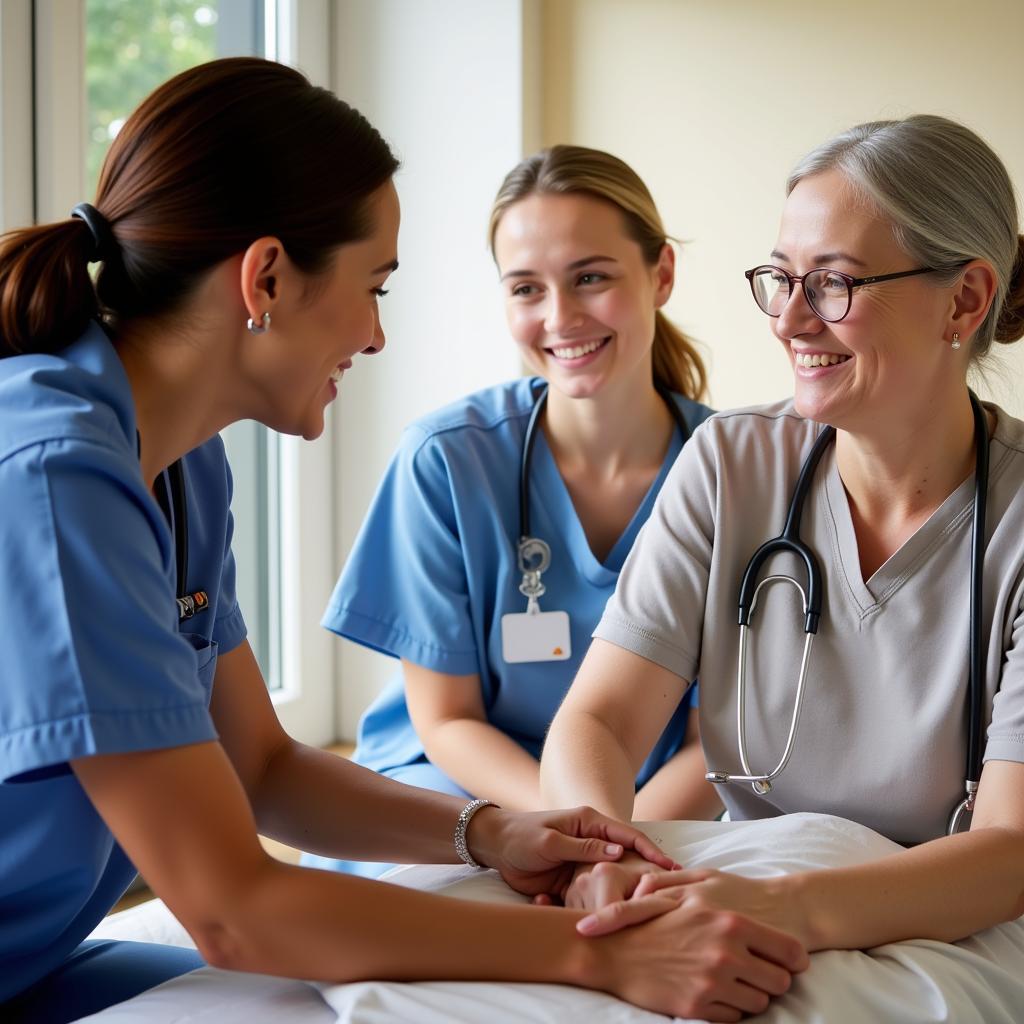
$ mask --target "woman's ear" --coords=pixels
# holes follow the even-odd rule
[[[254,241],[244,252],[241,264],[240,283],[242,299],[251,319],[258,324],[266,313],[271,315],[280,295],[280,276],[285,258],[283,245],[275,236],[265,236]]]
[[[947,331],[951,335],[954,331],[963,339],[970,339],[981,326],[990,309],[998,288],[998,284],[995,272],[989,263],[982,260],[973,260],[964,267],[961,277],[953,292],[949,321]]]
[[[675,270],[675,251],[670,243],[666,242],[662,247],[657,263],[654,269],[655,293],[655,308],[660,309],[668,300],[671,295],[674,286]]]

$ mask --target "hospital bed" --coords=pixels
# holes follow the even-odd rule
[[[467,982],[366,982],[341,985],[314,985],[299,981],[240,974],[208,968],[177,979],[85,1020],[99,1024],[267,1024],[284,1020],[301,1024],[388,1024],[414,1021],[420,1024],[533,1024],[583,1018],[590,1024],[665,1024],[668,1018],[638,1009],[607,995],[566,986]],[[921,940],[890,944],[867,951],[826,951],[812,955],[810,969],[797,978],[791,990],[755,1019],[760,1024],[925,1024],[932,1022],[1011,1024],[1024,1020],[1024,921],[1024,917],[952,944]],[[895,844],[858,824],[825,815],[797,814],[754,822],[657,822],[644,827],[663,848],[686,866],[722,868],[756,878],[819,867],[859,864],[896,850]],[[386,877],[389,882],[470,899],[503,902],[524,901],[493,873],[462,866],[415,866],[397,868]],[[108,918],[93,935],[192,945],[187,935],[162,904],[156,901]]]

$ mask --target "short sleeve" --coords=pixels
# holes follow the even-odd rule
[[[1017,762],[1024,762],[1024,610],[1018,598],[1014,606],[1016,613],[1010,632],[1009,644],[1002,658],[999,690],[992,703],[992,718],[988,730],[984,760],[1001,760]]]
[[[0,621],[0,782],[88,755],[168,747],[216,738],[194,648],[178,633],[173,588],[173,548],[169,531],[124,453],[97,442],[66,439],[32,445],[0,461],[0,589],[6,606]]]
[[[653,509],[625,563],[614,592],[593,635],[647,658],[687,680],[694,680],[699,666],[702,634],[715,535],[717,477],[714,438],[707,425],[702,425],[683,449],[667,477]]]
[[[430,669],[451,674],[472,674],[481,671],[471,617],[466,571],[450,471],[442,448],[434,436],[425,436],[419,428],[410,428],[384,477],[333,594],[321,623],[340,635],[394,657],[406,659]]]

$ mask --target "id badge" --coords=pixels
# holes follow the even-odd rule
[[[571,652],[569,615],[564,611],[529,611],[524,613],[505,613],[501,619],[503,659],[510,664],[532,662],[564,661],[570,658]]]

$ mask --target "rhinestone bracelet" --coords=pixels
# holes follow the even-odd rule
[[[471,820],[478,811],[487,806],[498,806],[491,801],[484,799],[474,799],[465,806],[461,812],[457,821],[454,834],[454,844],[456,852],[462,861],[472,867],[477,868],[484,867],[474,859],[469,850],[466,839],[467,831]]]

